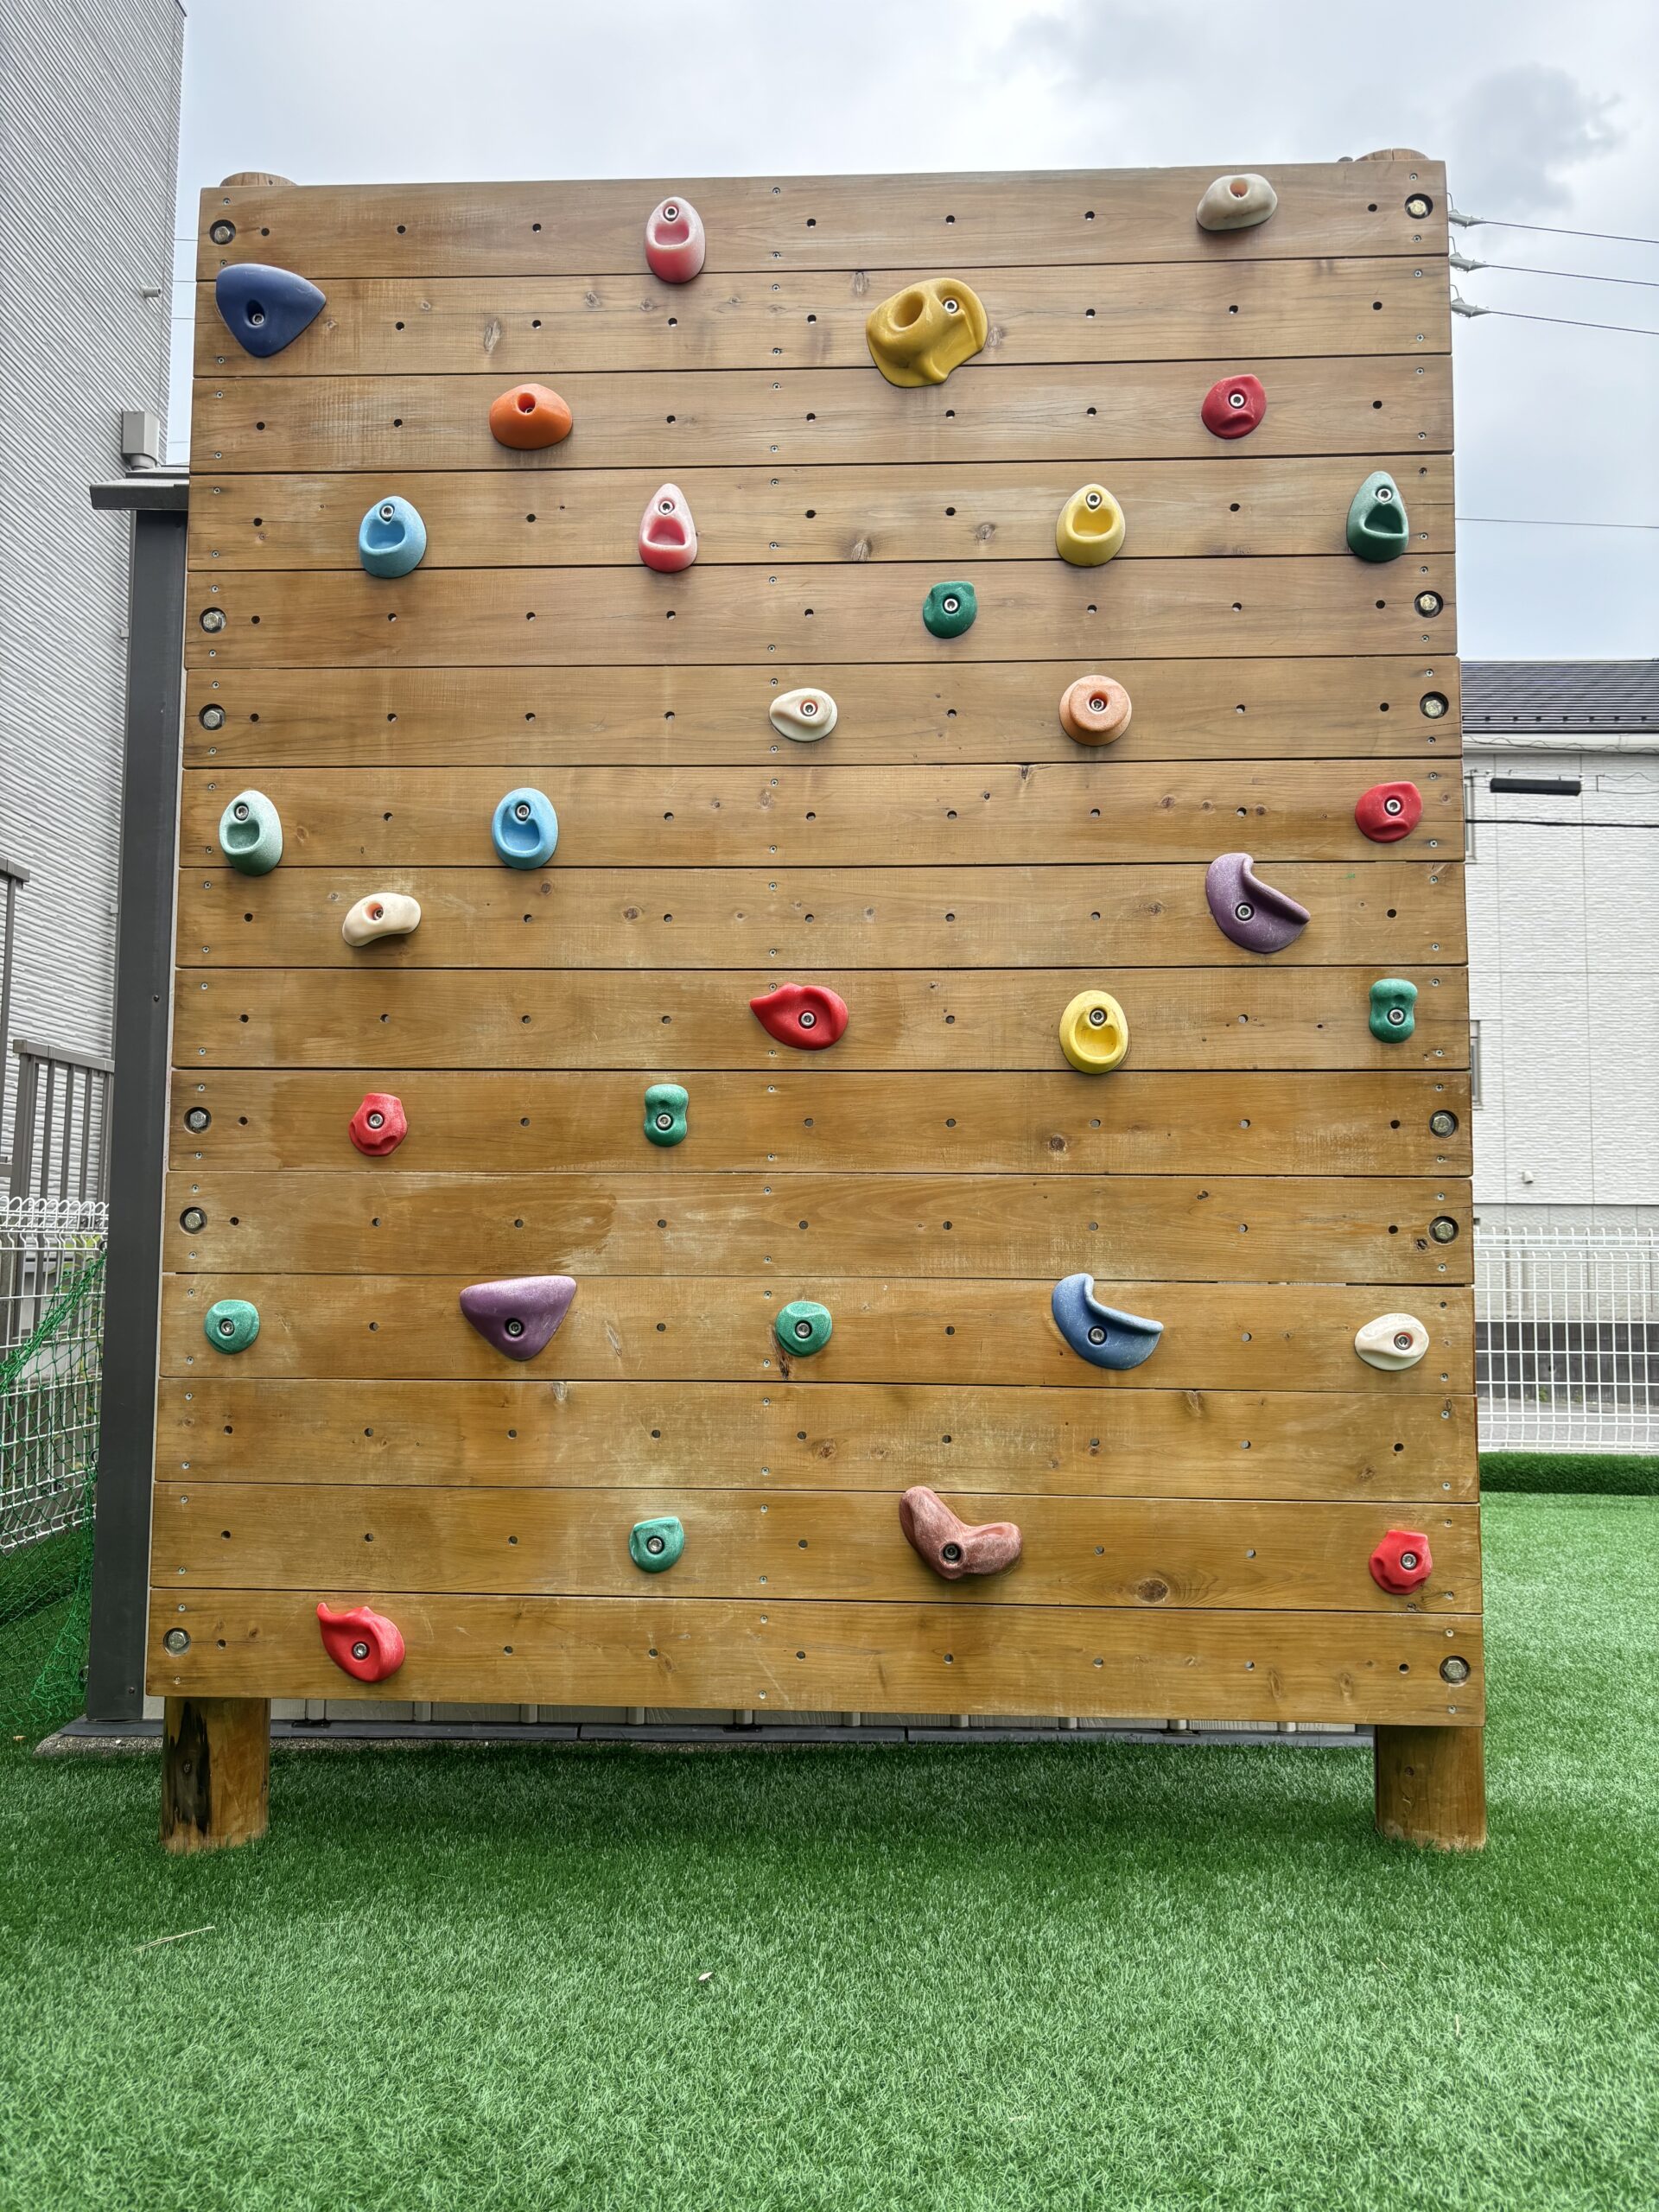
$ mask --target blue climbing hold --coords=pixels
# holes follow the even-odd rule
[[[280,268],[247,262],[220,270],[215,283],[215,302],[222,320],[240,346],[251,356],[264,359],[281,353],[311,324],[326,303],[325,293],[304,277]]]
[[[559,831],[556,812],[543,792],[524,786],[510,791],[497,804],[492,823],[492,838],[497,855],[510,868],[527,870],[541,868],[556,849]]]
[[[419,565],[427,548],[427,531],[422,517],[410,503],[395,495],[377,503],[365,512],[359,527],[357,547],[361,565],[369,574],[387,578],[403,577]]]
[[[1121,1370],[1136,1368],[1156,1351],[1164,1324],[1106,1306],[1094,1297],[1094,1279],[1088,1274],[1075,1274],[1057,1283],[1052,1296],[1052,1318],[1067,1344],[1080,1357],[1099,1367]]]

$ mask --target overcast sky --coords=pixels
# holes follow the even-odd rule
[[[1659,238],[1659,10],[1653,0],[1262,0],[1225,10],[1208,0],[543,0],[508,6],[423,0],[188,0],[179,232],[194,237],[199,188],[240,168],[269,168],[301,182],[1166,165],[1261,168],[1408,145],[1446,160],[1454,205],[1471,214]],[[1499,318],[1455,322],[1459,515],[1649,524],[1659,522],[1659,338]],[[1659,531],[1497,526],[1469,521],[1459,531],[1460,644],[1466,657],[1645,656],[1659,652]],[[1659,248],[1484,227],[1453,233],[1459,251],[1483,260],[1646,280],[1649,288],[1482,270],[1453,279],[1468,300],[1516,313],[1659,328]],[[174,450],[181,450],[188,407],[188,323],[175,322]]]

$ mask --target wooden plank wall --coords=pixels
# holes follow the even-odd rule
[[[380,1698],[539,1708],[1478,1722],[1482,1713],[1446,201],[1438,165],[1399,156],[1278,171],[1272,221],[1220,237],[1192,222],[1208,171],[212,190],[201,201],[172,1141],[154,1529],[151,1690],[325,1699],[350,1688],[321,1649],[315,1603],[371,1601],[400,1622],[410,1656]],[[943,272],[975,286],[992,323],[986,351],[938,388],[893,389],[868,360],[865,316],[909,279]],[[938,1583],[901,1541],[895,1499],[912,1480],[1026,1531],[1022,1562],[997,1580]],[[327,293],[319,321],[271,360],[244,356],[218,320],[212,279],[242,259],[296,268]],[[499,1359],[457,1312],[467,1281],[546,1271],[580,1279],[570,1319],[533,1364]],[[1294,947],[1262,961],[1221,938],[1203,900],[1207,861],[1243,846],[1313,915]],[[1125,1375],[1078,1362],[1048,1316],[1052,1281],[1077,1269],[1166,1328],[1154,1359]],[[747,1010],[751,994],[790,977],[830,983],[852,1008],[845,1039],[810,1056],[774,1045]],[[1090,1079],[1060,1055],[1059,1011],[1085,985],[1120,997],[1134,1038],[1122,1071]],[[521,377],[553,384],[575,415],[568,442],[527,454],[493,443],[487,403]],[[1099,475],[1129,516],[1123,555],[1090,571],[1055,558],[1058,508]],[[1372,568],[1346,552],[1347,502],[1373,467],[1399,480],[1413,527],[1407,556]],[[507,872],[488,840],[495,800],[526,781],[553,798],[561,844],[543,871]],[[396,492],[428,522],[424,564],[394,583],[360,572],[354,535],[365,506]],[[683,486],[701,532],[696,567],[664,577],[636,560],[639,515],[662,479]],[[216,838],[226,801],[251,785],[282,812],[283,865],[257,880],[226,869]],[[709,262],[683,288],[645,271],[644,217],[671,190],[702,211]],[[1059,692],[1094,668],[1129,688],[1133,724],[1108,751],[1077,747],[1058,725]],[[1386,1596],[1365,1563],[1389,1524],[1428,1530],[1438,1571],[1415,1599]],[[1395,777],[1419,785],[1425,818],[1404,844],[1370,845],[1352,821],[1359,792]],[[1224,446],[1198,421],[1209,385],[1244,369],[1268,389],[1261,429]],[[1381,1375],[1352,1352],[1361,1323],[1403,1306],[1430,1332],[1421,1365]],[[419,931],[353,952],[339,924],[358,897],[391,888],[420,898]],[[411,1133],[390,1159],[361,1159],[345,1125],[367,1089],[401,1096]],[[838,728],[810,748],[777,737],[770,701],[806,682],[836,695]],[[779,1354],[772,1317],[798,1295],[832,1306],[834,1338],[810,1364]],[[1384,973],[1419,985],[1414,1038],[1382,1046],[1367,1030],[1368,986]],[[632,1522],[666,1511],[688,1529],[682,1563],[647,1581],[626,1558]],[[691,1136],[674,1151],[645,1142],[642,1090],[655,1079],[687,1083]],[[974,581],[980,619],[956,641],[925,631],[919,602],[941,577]],[[260,1338],[233,1360],[205,1345],[201,1314],[232,1294],[258,1304]]]

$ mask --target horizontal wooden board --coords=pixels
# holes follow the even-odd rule
[[[562,1329],[535,1363],[506,1363],[460,1316],[457,1300],[468,1273],[421,1277],[368,1273],[309,1277],[206,1271],[163,1278],[162,1372],[219,1386],[274,1377],[340,1377],[397,1382],[442,1376],[563,1393],[569,1381],[733,1382],[775,1387],[781,1379],[773,1318],[789,1299],[813,1295],[830,1306],[836,1327],[816,1360],[794,1363],[793,1391],[817,1391],[813,1436],[838,1418],[843,1393],[823,1384],[1059,1385],[1095,1398],[1146,1391],[1258,1390],[1343,1393],[1388,1403],[1420,1396],[1442,1409],[1446,1392],[1473,1392],[1473,1315],[1468,1290],[1450,1282],[1410,1294],[1382,1285],[1145,1282],[1106,1274],[1095,1277],[1102,1300],[1165,1322],[1157,1351],[1138,1369],[1121,1372],[1088,1367],[1070,1354],[1049,1313],[1052,1281],[880,1279],[848,1275],[586,1277]],[[1431,1331],[1431,1351],[1412,1369],[1384,1374],[1357,1358],[1352,1338],[1364,1324],[1403,1305]],[[203,1315],[217,1299],[249,1298],[261,1312],[261,1334],[247,1351],[229,1359],[204,1340]],[[878,1413],[897,1449],[911,1433],[909,1415],[894,1402]],[[724,1402],[723,1412],[747,1425],[759,1416],[747,1389]],[[955,1433],[960,1419],[936,1402],[916,1417]],[[757,1449],[754,1473],[776,1472],[772,1452]],[[728,1464],[710,1444],[709,1467]]]
[[[157,1587],[151,1595],[148,1689],[154,1694],[336,1696],[525,1703],[592,1703],[753,1709],[759,1715],[806,1710],[1195,1713],[1218,1719],[1478,1725],[1484,1707],[1479,1618],[1424,1614],[1301,1614],[899,1602],[870,1603],[676,1599],[659,1592],[610,1599],[382,1593],[381,1608],[397,1622],[409,1652],[402,1670],[378,1686],[351,1684],[323,1652],[315,1604],[354,1602],[353,1587],[270,1593]],[[1462,1656],[1472,1671],[1459,1688],[1448,1688],[1437,1671],[1447,1656]],[[161,1639],[175,1626],[192,1638],[184,1654],[168,1654]]]
[[[201,194],[197,276],[207,278],[234,260],[274,261],[314,277],[642,272],[644,221],[658,201],[679,195],[698,209],[708,240],[703,286],[731,271],[912,268],[920,240],[937,240],[943,267],[1162,261],[1217,264],[1316,256],[1445,255],[1447,240],[1444,166],[1414,154],[1340,164],[1266,164],[1279,204],[1270,221],[1242,232],[1214,234],[1197,227],[1195,207],[1217,171],[1206,168],[810,177],[717,178],[209,188]],[[1433,202],[1427,217],[1412,216],[1404,203],[1416,191]],[[224,220],[235,226],[232,241],[213,241],[209,226]]]
[[[772,728],[766,710],[777,693],[821,681],[817,663],[793,660],[770,668],[762,688],[745,668],[465,669],[201,670],[190,674],[184,747],[188,763],[257,766],[500,764],[521,767],[635,765],[668,766],[781,759],[794,749]],[[1131,692],[1134,719],[1112,749],[1117,761],[1189,759],[1458,756],[1459,696],[1455,657],[1132,661],[1103,650],[1102,665]],[[843,763],[1075,760],[1078,750],[1058,723],[1058,701],[1082,669],[1075,660],[1016,664],[968,662],[935,668],[843,664],[836,668],[836,759]],[[1425,715],[1422,700],[1446,709]]]
[[[497,469],[539,486],[580,467],[652,467],[666,476],[714,465],[1074,461],[1083,482],[1113,460],[1214,459],[1217,442],[1198,413],[1207,390],[1241,365],[1229,354],[1175,365],[1139,363],[1023,367],[967,365],[943,384],[902,390],[866,369],[579,372],[560,379],[575,427],[560,444],[526,455],[501,448],[488,429],[488,408],[504,384],[499,375],[202,378],[193,386],[192,470],[207,481],[221,472],[337,471],[359,476],[408,469]],[[1256,360],[1270,403],[1250,441],[1252,461],[1281,454],[1351,454],[1357,486],[1380,453],[1451,450],[1450,357],[1388,357]],[[385,492],[362,484],[365,502]]]
[[[963,467],[694,467],[680,480],[699,528],[699,565],[931,562],[950,575],[956,563],[1054,559],[1056,518],[1079,481],[1076,465],[1003,463]],[[1255,459],[1236,453],[1203,461],[1116,462],[1111,490],[1133,519],[1120,559],[1346,554],[1345,518],[1357,481],[1351,458]],[[661,481],[660,474],[594,467],[561,471],[551,499],[512,474],[460,471],[397,474],[397,491],[416,506],[429,532],[426,569],[636,566],[639,521]],[[190,564],[220,573],[232,570],[355,569],[365,489],[355,477],[226,475],[194,487]],[[1377,455],[1408,499],[1414,549],[1444,552],[1452,545],[1452,470],[1448,455]]]
[[[849,1163],[841,1173],[671,1173],[654,1165],[628,1175],[314,1173],[178,1168],[168,1178],[163,1265],[180,1271],[237,1268],[304,1274],[346,1270],[424,1275],[464,1255],[477,1278],[546,1273],[748,1274],[775,1265],[856,1274],[1048,1277],[1113,1265],[1143,1279],[1459,1283],[1470,1278],[1468,1185],[1451,1179],[1227,1178],[1209,1184],[1189,1177],[870,1175]],[[1432,1242],[1429,1222],[1443,1216],[1458,1224],[1454,1243]],[[187,1231],[181,1218],[192,1208],[206,1213],[206,1226]]]
[[[1369,1573],[1368,1559],[1395,1517],[1373,1503],[1217,1502],[949,1493],[945,1500],[972,1520],[1017,1522],[1023,1537],[1021,1558],[998,1576],[944,1583],[905,1541],[896,1508],[902,1476],[884,1493],[747,1488],[470,1488],[163,1483],[156,1487],[152,1538],[155,1579],[166,1586],[287,1590],[346,1585],[370,1597],[410,1591],[637,1598],[645,1578],[626,1549],[630,1528],[657,1515],[680,1518],[686,1548],[669,1573],[675,1599],[840,1599],[1010,1606],[1171,1607],[1466,1614],[1480,1611],[1478,1508],[1440,1504],[1419,1516],[1434,1566],[1432,1579],[1409,1597],[1385,1593]]]
[[[626,274],[540,277],[343,277],[329,283],[326,308],[297,343],[262,361],[232,340],[205,282],[197,289],[194,367],[200,377],[468,372],[551,382],[569,372],[611,369],[863,368],[870,363],[865,325],[874,304],[936,271],[913,269],[766,271],[687,289],[656,278],[636,253]],[[1407,257],[1251,261],[1235,256],[1205,264],[1019,268],[952,270],[983,301],[991,324],[982,359],[1001,365],[1184,359],[1232,349],[1244,367],[1255,357],[1445,353],[1450,349],[1449,304],[1443,268]]]
[[[317,1279],[318,1319],[291,1332],[277,1306],[251,1359],[276,1328],[283,1338],[257,1376],[223,1358],[162,1379],[158,1410],[157,1471],[204,1489],[225,1483],[542,1486],[650,1482],[696,1491],[764,1482],[788,1488],[861,1491],[921,1482],[957,1495],[1012,1489],[1025,1494],[1375,1500],[1389,1506],[1473,1498],[1478,1486],[1472,1399],[1410,1387],[1414,1370],[1361,1389],[1212,1390],[1170,1387],[1167,1376],[1194,1372],[1206,1348],[1184,1339],[1158,1355],[1165,1386],[1105,1388],[998,1388],[966,1381],[819,1384],[761,1375],[766,1332],[753,1294],[715,1282],[694,1337],[714,1360],[714,1316],[738,1323],[724,1363],[749,1369],[744,1382],[286,1378],[296,1359],[350,1359],[366,1334],[355,1314],[349,1336],[322,1333],[347,1302],[346,1279]],[[608,1283],[580,1304],[584,1348],[616,1322],[615,1365],[639,1349],[687,1357],[683,1329],[659,1339],[638,1313],[643,1286]],[[423,1335],[442,1365],[454,1340],[441,1323],[371,1281],[360,1303],[385,1314],[376,1356],[410,1362]],[[1321,1301],[1316,1334],[1277,1345],[1287,1367],[1313,1366],[1319,1383],[1357,1382],[1360,1363],[1338,1335],[1344,1314]],[[1444,1314],[1433,1304],[1440,1339],[1427,1373],[1465,1371],[1471,1354],[1466,1297],[1453,1294]],[[200,1348],[200,1304],[169,1281],[169,1361]],[[1171,1294],[1185,1319],[1222,1294],[1174,1286]],[[1210,1363],[1248,1360],[1251,1346],[1236,1327]],[[889,1344],[899,1347],[899,1289],[882,1288]],[[1026,1321],[1007,1354],[1048,1351]],[[931,1349],[983,1354],[934,1325]],[[862,1317],[853,1358],[870,1362],[873,1316]],[[1241,1287],[1238,1301],[1258,1319],[1272,1294]]]
[[[791,1080],[818,1081],[818,1061],[772,1041],[750,1011],[749,997],[790,976],[844,989],[852,1012],[848,1030],[834,1049],[834,1069],[1054,1069],[1058,1017],[1071,996],[1086,987],[1110,988],[1126,1006],[1136,1069],[1302,1068],[1460,1069],[1468,1066],[1467,985],[1463,969],[1420,964],[1424,924],[1390,950],[1385,909],[1366,936],[1350,938],[1346,957],[1373,954],[1368,968],[1125,969],[1122,960],[1065,969],[818,971],[784,957],[770,973],[440,971],[365,962],[357,974],[207,968],[182,978],[176,1008],[173,1052],[182,1075],[214,1067],[356,1068],[371,1078],[390,1065],[458,1069],[635,1069],[683,1077],[698,1068],[785,1070]],[[1370,984],[1378,974],[1397,974],[1418,987],[1414,1036],[1405,1044],[1373,1039],[1366,1022]],[[1460,890],[1437,925],[1449,931],[1462,922]],[[319,926],[319,958],[339,933]]]
[[[387,1172],[629,1172],[650,1158],[668,1174],[774,1165],[785,1173],[834,1169],[854,1159],[868,1172],[977,1171],[1075,1173],[1468,1174],[1470,1116],[1467,1078],[1405,1070],[1344,1073],[1141,1073],[1128,1065],[1104,1079],[1083,1075],[1062,1062],[1057,1045],[1053,1071],[1039,1073],[876,1073],[827,1069],[793,1084],[766,1072],[709,1074],[691,1090],[689,1136],[674,1149],[646,1150],[643,1077],[607,1071],[531,1074],[378,1070],[372,1086],[402,1099],[410,1133],[385,1164]],[[240,1071],[175,1078],[172,1132],[175,1161],[224,1169],[360,1170],[346,1128],[367,1086],[349,1072]],[[1458,1125],[1448,1137],[1428,1127],[1435,1111],[1452,1111]],[[205,1132],[187,1131],[182,1116],[197,1109],[212,1116]]]

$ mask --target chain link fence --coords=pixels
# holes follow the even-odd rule
[[[1477,1380],[1480,1445],[1486,1450],[1653,1453],[1659,1449],[1659,1231],[1650,1228],[1605,1229],[1529,1228],[1507,1223],[1476,1233]]]

